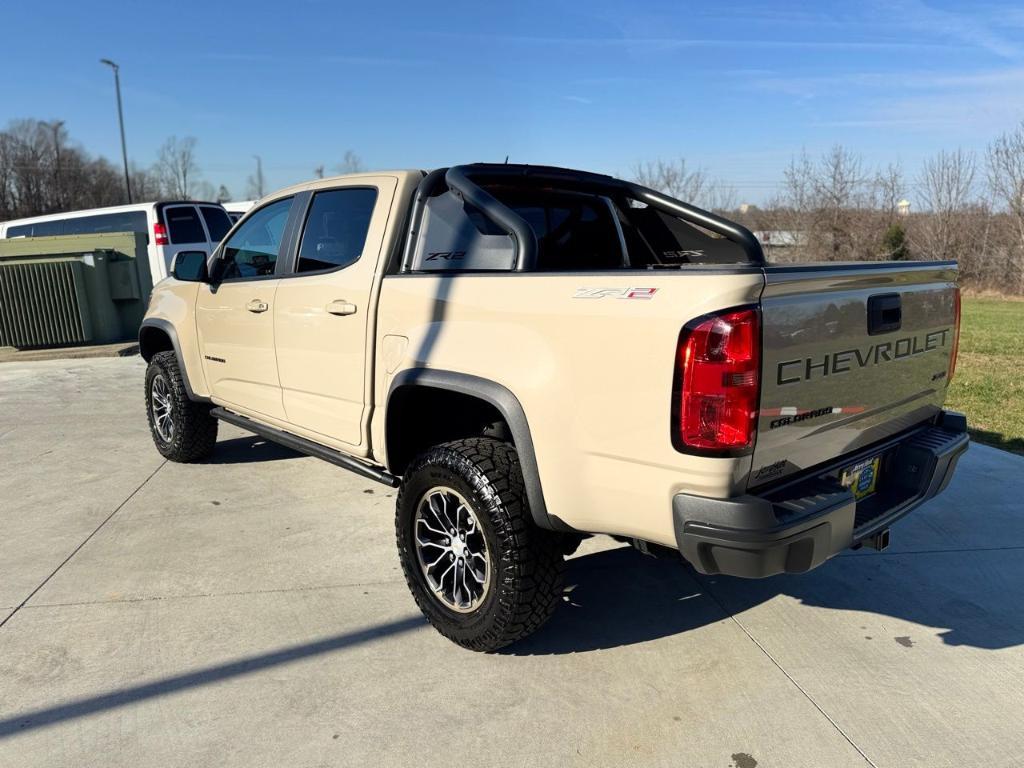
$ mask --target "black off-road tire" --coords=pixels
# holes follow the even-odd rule
[[[198,462],[212,454],[217,438],[218,420],[210,415],[210,405],[193,401],[188,396],[175,354],[171,350],[154,354],[148,365],[145,380],[145,398],[148,422],[155,445],[160,454],[172,461],[184,463]],[[154,384],[159,377],[166,386],[166,396],[170,406],[170,435],[161,434],[156,422],[154,412]]]
[[[406,581],[420,610],[440,633],[462,647],[477,651],[492,652],[532,634],[549,618],[560,600],[564,562],[560,535],[537,527],[532,520],[517,452],[511,444],[490,438],[471,438],[441,444],[430,449],[412,461],[404,475],[396,506],[396,540]],[[430,588],[417,557],[414,530],[416,510],[427,491],[440,486],[454,489],[471,507],[486,542],[492,577],[489,590],[475,610],[467,613],[456,612],[443,603]]]

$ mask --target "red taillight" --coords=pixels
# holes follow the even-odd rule
[[[686,327],[681,335],[677,353],[677,383],[674,407],[673,439],[677,449],[702,453],[741,452],[753,446],[758,404],[760,335],[758,311],[754,309],[741,309],[699,319]]]
[[[955,372],[958,354],[961,319],[961,293],[959,287],[954,287],[954,319],[953,340],[947,377],[947,382],[951,381]]]
[[[157,245],[169,245],[169,240],[167,234],[166,228],[163,223],[158,222],[153,224],[154,244]]]

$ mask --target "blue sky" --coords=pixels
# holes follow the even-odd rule
[[[311,177],[317,164],[331,169],[352,148],[370,168],[429,167],[482,160],[557,164],[625,175],[637,161],[685,156],[691,164],[737,187],[739,199],[759,202],[771,194],[791,156],[804,148],[815,154],[838,142],[860,153],[870,166],[899,160],[911,177],[924,157],[944,147],[982,150],[993,137],[1024,118],[1024,7],[1020,3],[830,2],[807,3],[553,2],[350,3],[308,0],[189,3],[66,2],[8,4],[4,11],[6,74],[0,81],[0,125],[15,117],[65,120],[71,136],[89,150],[118,160],[119,148],[111,72],[97,61],[107,56],[121,65],[129,155],[139,165],[151,164],[162,141],[171,134],[196,136],[202,178],[242,196],[257,153],[262,155],[268,190]]]

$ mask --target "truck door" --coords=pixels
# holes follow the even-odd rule
[[[353,447],[366,446],[364,425],[369,399],[368,357],[375,286],[385,265],[381,250],[398,180],[383,176],[352,179],[313,191],[298,222],[298,246],[293,266],[281,280],[275,300],[274,315],[277,358],[285,410],[290,423]]]
[[[196,307],[197,330],[206,378],[215,400],[243,413],[249,412],[284,420],[284,413],[274,345],[274,307],[285,234],[294,198],[285,198],[270,203],[254,213],[231,236],[216,253],[218,263],[210,271],[220,276],[217,282],[200,285]]]

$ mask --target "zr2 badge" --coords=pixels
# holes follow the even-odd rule
[[[653,298],[658,288],[627,288],[623,289],[615,288],[578,288],[573,298],[578,299],[596,299],[607,298],[648,300]]]

